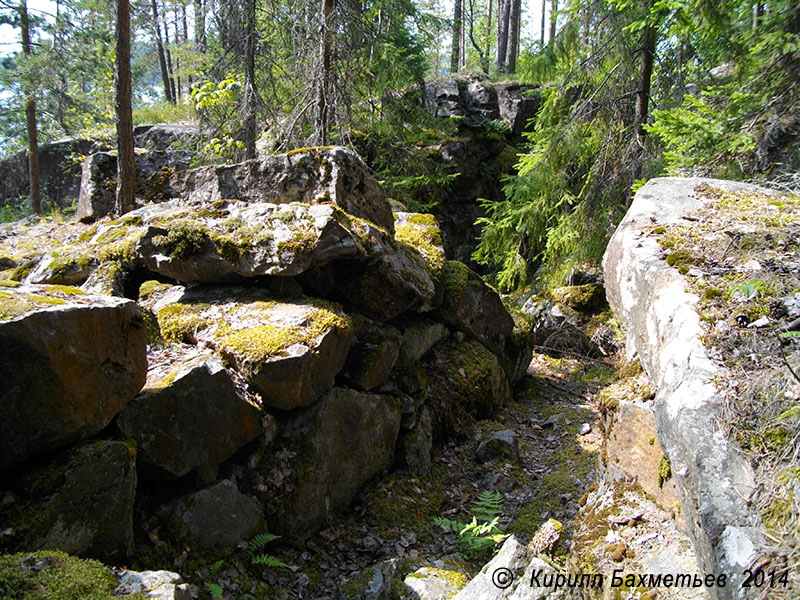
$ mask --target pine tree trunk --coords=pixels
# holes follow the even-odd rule
[[[205,8],[203,0],[193,0],[194,8],[194,37],[197,51],[201,53],[205,53],[206,47],[205,22]]]
[[[245,105],[245,151],[247,159],[256,158],[256,105],[255,82],[255,0],[246,0],[246,52],[245,61],[246,65],[245,74],[245,93],[244,97]]]
[[[330,30],[330,20],[334,0],[322,0],[322,22],[320,36],[320,46],[321,72],[319,80],[317,122],[317,137],[320,145],[327,145],[329,137],[329,112],[330,108],[328,94],[331,82],[331,53]]]
[[[458,73],[461,60],[461,36],[462,14],[462,0],[454,0],[454,11],[452,33],[452,41],[451,60],[450,73],[453,74]]]
[[[168,102],[175,103],[175,101],[170,84],[170,80],[165,55],[160,26],[158,11],[157,0],[151,0],[153,25],[154,25],[155,36],[157,51],[164,90],[165,98]]]
[[[636,94],[635,111],[635,128],[637,136],[641,140],[645,134],[644,126],[647,122],[651,82],[655,54],[656,38],[656,27],[649,25],[643,30],[642,40],[640,70],[638,86]]]
[[[507,52],[509,28],[510,10],[510,5],[511,0],[499,0],[498,15],[497,53],[496,58],[496,68],[499,73],[504,73],[506,69],[506,56]]]
[[[556,33],[557,16],[558,10],[558,0],[551,0],[551,9],[550,20],[549,37],[548,44],[552,46],[553,45]]]
[[[547,0],[542,0],[541,11],[542,11],[541,22],[541,32],[540,43],[541,51],[544,51],[545,45],[546,20],[546,12]]]
[[[171,53],[170,49],[169,26],[166,18],[166,14],[163,15],[164,29],[164,41],[166,60],[166,64],[172,101],[175,104],[177,99],[173,65]]]
[[[34,93],[29,84],[26,84],[26,120],[28,144],[28,158],[30,189],[30,203],[33,214],[41,214],[40,180],[38,146],[38,133],[36,113],[36,102]],[[31,50],[30,29],[26,0],[21,0],[19,8],[21,26],[23,51],[26,57],[31,57]]]
[[[506,69],[508,73],[515,73],[516,69],[516,63],[518,51],[520,26],[521,6],[521,0],[509,0],[510,4],[509,23],[509,36],[506,57]]]
[[[491,43],[492,21],[492,9],[494,0],[489,0],[487,12],[488,12],[487,19],[487,30],[485,56],[484,69],[487,74],[489,73],[489,64],[491,61]]]
[[[131,105],[130,27],[130,13],[129,0],[117,0],[116,39],[116,120],[118,155],[116,199],[116,209],[118,214],[124,214],[134,208],[135,171],[133,128]]]

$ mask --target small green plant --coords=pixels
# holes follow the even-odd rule
[[[288,565],[284,563],[274,556],[263,552],[259,553],[261,549],[269,543],[279,538],[281,536],[269,533],[263,533],[254,537],[248,544],[248,551],[252,564],[257,565],[261,565],[271,567],[279,567],[288,568]]]
[[[484,554],[509,536],[500,529],[500,522],[504,497],[501,493],[484,490],[474,502],[470,512],[472,518],[469,523],[460,522],[441,517],[434,518],[434,523],[446,531],[452,531],[458,535],[458,544],[462,551],[476,557]]]
[[[223,591],[220,585],[216,583],[204,582],[204,586],[206,590],[212,598],[223,599]],[[224,560],[219,560],[211,565],[209,570],[211,578],[216,578],[220,571],[224,563]]]

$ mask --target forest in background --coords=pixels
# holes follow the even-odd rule
[[[244,0],[134,0],[131,4],[131,62],[134,123],[198,121],[210,139],[197,155],[197,164],[238,161],[261,152],[279,152],[310,145],[337,143],[377,151],[370,167],[395,196],[410,186],[434,186],[444,199],[449,177],[420,151],[455,133],[456,125],[429,117],[417,99],[424,80],[450,73],[482,70],[496,80],[514,78],[538,85],[543,104],[532,132],[516,145],[520,153],[516,173],[505,180],[505,201],[484,201],[483,233],[474,259],[490,270],[496,286],[507,292],[527,283],[538,266],[545,276],[556,277],[572,265],[597,263],[634,190],[648,178],[664,174],[694,174],[740,179],[770,180],[773,184],[797,190],[800,159],[800,6],[793,0],[766,2],[747,0],[543,0],[537,7],[542,22],[522,24],[533,8],[520,0],[458,0],[446,4],[438,0]],[[0,21],[18,28],[21,45],[0,61],[0,137],[4,156],[27,147],[32,105],[40,143],[66,136],[113,137],[115,118],[116,3],[98,0],[57,0],[50,16],[25,9],[25,1],[0,0]],[[502,131],[501,123],[487,122],[470,125]]]

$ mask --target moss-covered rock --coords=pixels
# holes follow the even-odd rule
[[[103,429],[143,386],[146,368],[146,333],[141,313],[132,301],[84,293],[73,288],[54,286],[21,286],[16,288],[4,288],[0,293],[0,394],[0,409],[4,416],[0,423],[0,468],[6,467],[38,452],[68,444],[92,435]]]

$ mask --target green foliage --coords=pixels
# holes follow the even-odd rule
[[[457,543],[462,550],[472,556],[476,557],[486,554],[489,550],[494,548],[508,536],[500,527],[503,499],[502,493],[484,490],[473,503],[471,510],[472,519],[467,523],[456,521],[441,517],[434,517],[434,523],[446,531],[451,531],[458,534]]]
[[[266,545],[281,537],[278,535],[267,533],[263,533],[254,537],[248,544],[248,551],[252,564],[257,565],[261,565],[269,567],[279,567],[288,568],[288,566],[273,555],[258,552]]]
[[[241,96],[241,83],[234,74],[229,74],[219,82],[207,81],[195,87],[191,92],[191,101],[203,124],[212,131],[211,138],[203,149],[209,160],[213,162],[232,162],[241,157],[244,144],[241,140],[236,139],[241,125],[241,119],[238,113]]]

